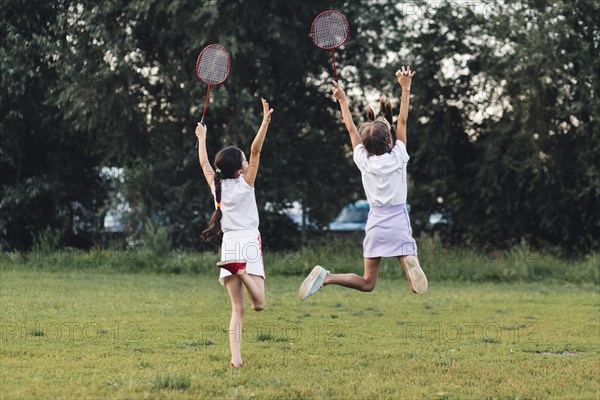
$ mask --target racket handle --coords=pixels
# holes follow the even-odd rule
[[[204,114],[201,119],[200,123],[202,126],[206,126],[205,123],[205,121]],[[198,149],[199,145],[199,140],[197,137],[195,148]]]
[[[337,83],[337,72],[335,58],[335,53],[333,48],[331,49],[332,55],[332,60],[334,76],[334,79]]]

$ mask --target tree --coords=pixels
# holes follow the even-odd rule
[[[0,100],[0,123],[1,137],[0,166],[2,173],[0,212],[0,242],[3,248],[28,248],[34,237],[46,228],[57,231],[64,241],[85,246],[91,239],[91,233],[99,229],[99,219],[94,211],[104,202],[105,192],[97,168],[101,156],[94,149],[93,137],[79,135],[66,127],[58,98],[69,94],[60,91],[60,74],[56,65],[57,50],[54,31],[61,12],[60,8],[49,3],[23,2],[1,2],[0,34],[3,39],[0,48],[0,69],[2,89]]]
[[[497,15],[485,26],[488,34],[499,39],[505,38],[510,50],[502,54],[492,47],[481,51],[487,77],[502,86],[501,97],[506,103],[505,111],[498,122],[484,121],[478,129],[478,171],[474,180],[480,199],[487,206],[474,208],[472,226],[485,226],[484,230],[471,229],[473,233],[487,238],[497,236],[500,241],[513,241],[524,238],[532,243],[558,245],[569,253],[598,247],[600,234],[599,210],[600,198],[600,173],[597,168],[600,151],[600,132],[593,118],[600,110],[598,95],[600,63],[597,56],[599,48],[599,23],[594,17],[600,10],[597,1],[539,1],[525,7],[519,2],[509,2],[509,8]]]
[[[597,218],[600,201],[600,177],[597,166],[600,149],[600,135],[593,119],[600,107],[597,95],[599,87],[598,37],[599,25],[594,18],[600,7],[596,1],[572,1],[507,2],[480,8],[449,2],[436,3],[435,7],[425,2],[412,9],[413,17],[397,48],[408,48],[406,63],[412,63],[418,72],[412,101],[409,149],[412,159],[409,169],[414,185],[409,196],[417,222],[426,223],[426,217],[434,210],[443,214],[450,222],[444,239],[460,243],[511,245],[525,240],[533,244],[557,246],[571,253],[599,247],[600,225]]]
[[[112,194],[123,194],[132,208],[128,234],[134,237],[143,231],[143,220],[166,226],[177,247],[199,247],[198,237],[212,210],[213,202],[202,178],[194,146],[193,128],[200,117],[206,86],[197,79],[193,66],[200,49],[210,43],[221,43],[231,52],[232,70],[227,82],[212,89],[207,118],[209,153],[231,143],[247,151],[260,121],[260,96],[268,98],[275,112],[265,146],[256,190],[260,210],[269,202],[275,213],[264,211],[261,220],[267,246],[286,247],[293,243],[299,233],[276,213],[299,199],[313,220],[325,225],[346,202],[364,197],[359,173],[351,161],[351,149],[328,84],[331,77],[330,54],[315,47],[307,35],[314,16],[327,7],[343,11],[351,24],[351,37],[336,54],[342,83],[350,94],[356,121],[368,98],[390,95],[398,108],[395,69],[409,64],[418,72],[413,86],[408,135],[411,217],[417,234],[427,228],[428,215],[440,211],[450,222],[442,233],[447,242],[510,245],[521,240],[580,250],[597,249],[600,242],[598,215],[600,180],[597,166],[600,136],[593,116],[599,115],[598,86],[598,4],[592,0],[489,3],[478,7],[458,2],[331,2],[326,6],[316,1],[187,1],[75,2],[61,0],[47,4],[14,1],[2,3],[1,94],[2,174],[0,230],[3,247],[28,248],[34,235],[48,226],[62,232],[66,244],[86,245],[100,228]],[[124,183],[113,189],[99,174],[103,167],[123,168]]]
[[[193,66],[199,50],[208,43],[219,42],[229,49],[232,57],[232,73],[226,83],[213,89],[207,122],[209,127],[209,148],[213,154],[225,144],[235,144],[247,150],[260,119],[258,97],[268,97],[276,111],[264,151],[263,164],[258,184],[258,199],[261,207],[267,200],[279,210],[300,199],[313,219],[325,224],[345,202],[360,195],[359,175],[351,164],[347,137],[329,95],[330,55],[314,47],[308,36],[308,28],[322,6],[319,2],[244,2],[216,1],[199,4],[179,1],[168,3],[150,0],[127,3],[84,3],[58,2],[43,9],[32,8],[36,18],[43,18],[42,30],[36,38],[44,48],[42,61],[44,82],[52,87],[52,97],[45,100],[47,107],[39,114],[52,117],[55,123],[40,124],[49,140],[61,146],[51,151],[77,160],[76,171],[89,170],[85,184],[78,187],[96,201],[85,205],[101,220],[105,197],[89,189],[90,185],[103,192],[103,186],[97,175],[102,166],[124,167],[126,184],[122,189],[133,210],[131,231],[141,230],[138,221],[152,218],[168,225],[177,245],[197,244],[197,234],[205,224],[212,205],[209,192],[203,186],[193,146],[193,127],[198,119],[205,88],[195,77]],[[339,52],[339,66],[363,63],[370,52],[369,40],[356,36],[350,53]],[[24,15],[17,21],[4,25],[17,36],[32,21],[30,16]],[[378,19],[383,18],[386,9],[379,8],[365,18],[367,23],[376,23],[375,32],[381,31]],[[15,41],[5,48],[6,57],[25,52]],[[13,225],[5,230],[7,240],[12,242],[11,233],[24,219],[8,217]],[[368,7],[338,4],[350,13],[364,14]],[[351,87],[355,81],[348,71],[341,75]],[[54,212],[47,211],[49,216],[35,219],[46,225]],[[5,124],[7,135],[19,136],[15,129]],[[18,240],[13,244],[26,248],[28,241]],[[67,217],[61,229],[66,233],[70,222]],[[28,3],[13,3],[16,12]],[[58,131],[48,131],[48,125],[55,125]],[[20,194],[14,196],[16,204],[22,200]],[[4,188],[9,192],[15,188],[9,185]]]

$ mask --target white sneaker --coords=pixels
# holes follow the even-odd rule
[[[300,300],[304,300],[315,293],[323,287],[324,281],[329,272],[322,267],[317,265],[313,269],[301,285],[299,291],[299,296]]]
[[[410,255],[405,257],[405,262],[401,264],[406,274],[408,281],[410,287],[413,292],[419,294],[423,294],[427,291],[428,287],[428,282],[426,277],[424,273],[420,267],[418,257]]]

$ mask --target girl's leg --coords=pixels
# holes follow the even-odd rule
[[[365,292],[371,292],[376,286],[381,258],[364,258],[364,275],[361,277],[355,274],[328,274],[324,281],[324,285],[331,284],[335,284]]]
[[[239,367],[243,365],[243,362],[241,354],[242,330],[242,326],[245,309],[243,287],[241,280],[237,279],[233,276],[229,276],[223,279],[231,301],[232,309],[232,313],[229,328],[229,337],[231,356],[231,365],[234,367]]]
[[[249,275],[245,270],[241,270],[234,276],[237,276],[243,285],[250,300],[252,306],[255,311],[260,311],[264,309],[265,301],[265,293],[264,280],[262,277],[254,275]]]
[[[428,287],[428,282],[426,276],[422,270],[419,263],[417,256],[413,255],[408,255],[406,256],[398,256],[397,258],[400,264],[404,270],[410,287],[413,292],[419,294],[423,294],[427,291]]]

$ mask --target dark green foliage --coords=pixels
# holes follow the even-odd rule
[[[488,30],[496,38],[507,32],[505,26],[512,21],[512,33],[507,39],[513,50],[502,57],[494,57],[495,63],[485,69],[490,80],[497,82],[506,81],[503,99],[509,101],[512,109],[493,125],[488,122],[478,129],[476,172],[474,182],[479,191],[479,198],[488,208],[477,207],[470,225],[480,225],[486,230],[472,231],[485,237],[496,235],[502,240],[523,238],[535,244],[549,243],[562,245],[571,252],[592,247],[598,248],[600,233],[599,215],[600,211],[600,132],[593,116],[600,115],[599,89],[600,63],[594,55],[600,51],[598,19],[593,17],[600,11],[599,3],[591,1],[562,2],[540,1],[534,9],[524,9],[512,3],[511,14],[498,16]]]
[[[61,98],[75,95],[74,88],[64,89],[65,84],[57,57],[59,53],[57,31],[59,23],[65,10],[58,4],[29,1],[10,1],[1,3],[0,35],[2,42],[0,49],[0,75],[1,79],[0,118],[1,145],[0,156],[1,179],[0,200],[0,239],[3,247],[29,247],[38,233],[47,228],[58,230],[69,244],[88,245],[93,232],[99,229],[99,218],[94,211],[104,202],[105,192],[97,169],[101,159],[94,137],[72,129],[65,119]],[[79,61],[62,54],[78,69]],[[84,115],[79,115],[81,124],[85,122]]]
[[[506,250],[491,245],[485,248],[448,246],[435,239],[423,236],[418,239],[420,263],[430,282],[450,281],[469,282],[551,282],[600,285],[599,253],[591,253],[583,257],[566,260],[550,254],[534,250],[522,243]],[[65,271],[90,270],[101,273],[146,273],[200,275],[213,276],[216,281],[218,274],[219,251],[205,252],[175,250],[167,257],[157,256],[145,249],[137,250],[107,249],[95,248],[87,251],[74,249],[47,252],[43,250],[18,253],[3,252],[0,259],[0,273],[14,270]],[[264,253],[264,262],[268,276],[296,276],[300,281],[317,264],[324,266],[333,273],[363,273],[362,246],[353,238],[323,238],[310,239],[304,247],[297,251],[269,251]],[[381,263],[379,276],[384,279],[406,280],[405,273],[395,258],[384,258]]]
[[[260,210],[268,202],[276,212],[302,200],[312,221],[325,226],[346,202],[364,197],[359,174],[350,158],[349,141],[329,92],[330,54],[315,47],[307,34],[316,13],[330,7],[344,12],[351,24],[351,38],[336,55],[342,83],[348,90],[358,123],[368,95],[391,95],[397,113],[399,89],[393,73],[401,65],[410,65],[418,72],[413,84],[408,136],[411,216],[416,234],[427,229],[428,215],[440,211],[449,223],[438,230],[445,242],[506,247],[526,243],[561,247],[565,253],[598,249],[600,244],[600,135],[596,119],[600,115],[599,86],[599,3],[593,0],[489,3],[478,6],[455,2],[411,2],[228,1],[136,0],[130,2],[8,1],[0,3],[1,148],[0,239],[3,249],[28,249],[43,231],[54,232],[59,244],[82,247],[101,242],[103,215],[120,192],[132,208],[123,234],[132,244],[144,242],[145,220],[162,227],[175,248],[213,249],[198,240],[212,210],[213,202],[198,165],[193,129],[201,114],[206,86],[195,77],[194,62],[203,45],[220,42],[231,53],[232,67],[228,81],[212,89],[207,117],[209,153],[211,157],[224,145],[236,145],[247,152],[261,119],[259,97],[267,97],[275,111],[263,151],[256,193]],[[268,212],[260,212],[264,246],[273,249],[297,248],[301,238],[298,228]],[[100,177],[101,167],[123,167],[124,182],[116,184]]]

